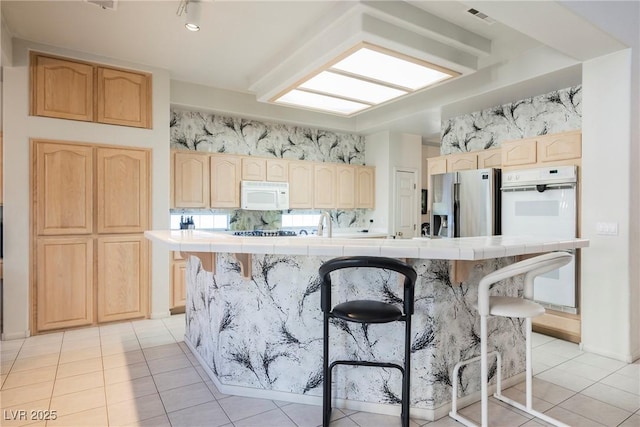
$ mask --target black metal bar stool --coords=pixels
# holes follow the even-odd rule
[[[393,368],[398,369],[402,374],[401,418],[403,427],[409,427],[410,379],[411,316],[414,310],[414,288],[417,276],[415,270],[407,264],[396,259],[381,257],[361,256],[335,258],[326,262],[318,270],[322,282],[321,291],[321,307],[324,315],[323,350],[323,427],[329,427],[332,405],[331,393],[332,377],[332,369],[337,365],[363,366]],[[331,318],[338,318],[349,322],[366,323],[388,323],[398,321],[405,322],[404,355],[404,365],[374,361],[352,360],[336,360],[329,364],[329,322]],[[404,286],[402,308],[393,304],[376,300],[360,300],[346,301],[332,307],[331,296],[331,275],[333,271],[347,268],[374,268],[394,271],[404,276]]]

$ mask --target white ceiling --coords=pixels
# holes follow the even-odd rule
[[[287,62],[291,54],[305,58],[311,51],[319,61],[331,52],[321,52],[319,47],[332,41],[328,30],[342,22],[357,8],[367,11],[375,19],[395,26],[415,52],[417,44],[440,47],[448,62],[464,57],[467,62],[459,67],[469,73],[457,82],[443,83],[451,92],[438,88],[380,107],[379,111],[356,116],[347,127],[362,134],[378,130],[377,121],[387,129],[421,134],[428,139],[439,133],[440,111],[448,104],[458,104],[452,111],[463,112],[464,81],[483,70],[487,72],[519,60],[525,53],[552,47],[551,52],[581,60],[589,57],[589,46],[595,44],[598,49],[615,49],[616,45],[604,35],[598,35],[612,46],[575,40],[575,49],[565,36],[543,28],[530,28],[524,24],[529,5],[544,14],[544,8],[554,7],[557,14],[571,14],[555,2],[470,2],[444,1],[376,2],[327,0],[321,1],[242,1],[219,0],[202,2],[201,32],[193,33],[184,29],[184,19],[175,15],[180,2],[147,0],[143,1],[119,0],[116,10],[104,10],[81,0],[17,1],[2,0],[0,5],[5,25],[13,37],[30,41],[168,70],[172,79],[235,92],[240,96],[255,96],[264,80],[281,74],[289,78],[299,78],[300,66],[295,61]],[[492,16],[496,13],[502,21],[489,26],[466,12],[470,5]],[[553,79],[547,78],[539,87],[530,82],[518,96],[531,92],[529,97],[553,87]],[[483,104],[474,93],[473,109]],[[499,99],[506,103],[509,91],[503,90]],[[513,10],[500,6],[507,3],[520,5]],[[318,123],[323,123],[324,114],[314,113]],[[481,43],[486,40],[491,52],[484,52]],[[579,80],[579,71],[565,81]],[[527,35],[510,27],[525,27]],[[435,95],[426,102],[415,102],[427,98],[430,92]],[[469,71],[469,57],[476,64]],[[383,114],[388,120],[374,119]],[[283,107],[277,107],[281,118]],[[495,94],[490,102],[496,102]]]

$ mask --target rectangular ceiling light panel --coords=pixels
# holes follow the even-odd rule
[[[457,76],[458,73],[412,58],[363,43],[350,54],[341,59],[329,64],[273,100],[273,102],[293,105],[345,115],[354,114],[383,103],[414,92],[444,80]]]

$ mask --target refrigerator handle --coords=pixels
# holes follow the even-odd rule
[[[456,175],[456,179],[453,185],[453,196],[452,200],[453,224],[450,224],[450,227],[452,227],[453,231],[452,237],[460,237],[460,202],[459,198],[460,188],[460,184],[457,178],[457,173]]]

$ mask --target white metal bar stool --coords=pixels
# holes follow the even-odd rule
[[[492,352],[497,358],[497,380],[495,398],[515,407],[551,424],[563,427],[569,426],[533,409],[532,404],[533,397],[532,380],[532,347],[531,338],[532,324],[531,319],[544,313],[545,309],[539,304],[532,301],[534,280],[537,276],[554,270],[570,262],[571,255],[564,252],[552,252],[512,264],[489,274],[480,281],[478,292],[478,310],[480,317],[480,336],[481,352],[480,356],[457,363],[454,368],[453,381],[452,409],[449,416],[468,426],[477,426],[472,421],[464,417],[457,412],[457,375],[461,366],[480,360],[481,368],[481,427],[488,427],[488,371],[487,334],[487,319],[490,315],[494,316],[526,318],[526,404],[524,405],[502,395],[501,384],[501,360],[499,352]],[[522,298],[518,297],[489,296],[491,285],[500,281],[524,274],[524,293]]]

